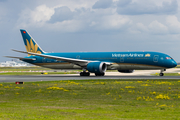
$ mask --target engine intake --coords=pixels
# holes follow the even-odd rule
[[[133,70],[118,70],[118,72],[125,73],[133,73],[135,71]]]
[[[106,69],[107,69],[107,65],[105,63],[101,62],[92,62],[87,65],[87,70],[92,73],[95,73],[100,74],[105,73]]]

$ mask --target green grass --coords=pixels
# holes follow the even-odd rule
[[[107,120],[112,119],[122,119],[126,120],[139,119],[165,120],[163,119],[175,120],[179,120],[180,118],[179,114],[180,110],[180,81],[170,80],[106,80],[78,80],[74,81],[62,81],[40,82],[27,82],[24,84],[17,85],[13,83],[0,83],[0,119],[4,120],[5,119],[11,120],[18,119],[49,119],[82,120],[87,119],[85,120],[103,119]]]

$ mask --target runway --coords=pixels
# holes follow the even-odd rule
[[[47,75],[20,75],[22,76],[15,75],[11,76],[5,75],[0,75],[0,82],[18,82],[16,81],[23,82],[29,82],[44,81],[48,81],[65,80],[88,80],[101,79],[105,79],[109,80],[114,79],[122,79],[139,80],[146,79],[144,80],[153,79],[160,79],[167,80],[165,79],[178,80],[178,81],[180,80],[180,76],[152,76],[152,74],[159,73],[159,70],[139,70],[132,73],[128,73],[110,72],[106,72],[105,76],[96,76],[93,74],[92,74],[89,76],[79,76],[79,74],[65,74]],[[176,69],[169,69],[164,73],[180,73],[180,68]]]
[[[102,79],[110,79],[108,80],[115,79],[129,79],[134,80],[134,79],[139,80],[146,79],[146,80],[150,79],[148,80],[155,79],[162,79],[166,80],[164,79],[180,80],[180,76],[98,76],[100,77],[92,76],[88,76],[90,77],[82,76],[84,77],[77,75],[39,75],[29,76],[31,75],[25,76],[6,76],[2,75],[4,76],[0,76],[0,82],[14,82],[18,81],[23,82],[27,82],[44,81],[48,81],[65,80],[85,80]]]

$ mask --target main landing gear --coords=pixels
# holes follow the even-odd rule
[[[83,72],[80,72],[80,76],[90,76],[90,72],[86,72],[86,69],[83,69]],[[95,73],[96,76],[104,76],[106,74],[104,73]]]
[[[97,76],[104,76],[106,74],[104,73],[98,73],[100,74],[96,73],[94,74]]]
[[[166,69],[162,69],[159,75],[160,76],[164,76],[164,73],[162,72],[166,71]]]
[[[90,76],[90,73],[88,72],[80,72],[80,76]]]
[[[86,69],[83,69],[83,72],[80,72],[80,76],[90,76],[90,72],[86,72]]]

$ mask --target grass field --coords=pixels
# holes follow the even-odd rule
[[[0,119],[4,120],[5,119],[11,120],[18,119],[48,119],[83,120],[105,119],[106,120],[113,119],[117,120],[118,119],[130,120],[135,119],[153,119],[162,120],[166,119],[173,120],[180,120],[180,81],[166,80],[92,80],[77,80],[75,81],[62,81],[40,82],[29,82],[22,84],[17,85],[14,83],[0,83]]]

